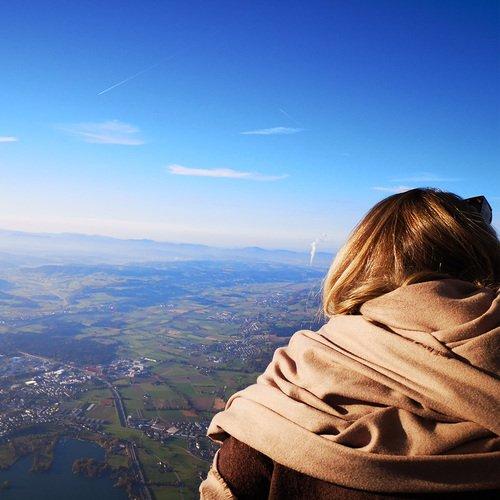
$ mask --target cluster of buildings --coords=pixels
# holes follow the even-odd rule
[[[286,293],[278,291],[270,294],[266,294],[257,298],[255,303],[260,306],[276,308],[278,305],[280,309],[285,309],[290,298]]]
[[[207,319],[216,321],[220,323],[233,324],[239,325],[239,333],[245,336],[249,336],[260,333],[266,332],[266,322],[275,318],[271,313],[259,313],[254,317],[250,318],[243,316],[236,312],[226,311],[218,311],[208,316]]]
[[[244,363],[254,360],[257,356],[262,354],[264,346],[269,343],[269,339],[263,335],[257,335],[249,338],[235,339],[231,339],[225,342],[218,342],[210,344],[198,344],[193,348],[200,352],[205,354],[207,359],[215,365],[230,363],[234,363],[235,359]]]
[[[84,408],[75,408],[72,410],[64,410],[61,413],[61,417],[66,417],[74,423],[78,424],[82,427],[95,432],[98,432],[102,430],[102,426],[109,423],[109,422],[103,419],[97,419],[88,417],[86,413],[90,412],[95,404],[93,403]]]
[[[49,361],[34,357],[20,356],[9,356],[0,354],[0,379],[10,379],[12,380],[18,377],[44,372],[50,370],[54,365],[54,363]]]
[[[209,420],[193,421],[174,421],[166,422],[158,418],[152,419],[140,419],[129,416],[127,420],[127,426],[142,430],[147,437],[162,442],[164,445],[171,437],[178,437],[187,439],[188,443],[188,450],[193,454],[203,459],[208,460],[212,458],[216,448],[211,446],[211,442],[206,436]]]
[[[213,314],[208,316],[206,319],[213,320],[224,323],[240,323],[241,319],[240,315],[236,312],[226,311],[218,311]]]
[[[6,411],[3,407],[0,413],[0,443],[6,439],[9,435],[22,428],[38,424],[53,422],[59,410],[59,405],[57,403],[47,406],[43,405],[32,408],[15,409],[11,411]]]
[[[291,293],[275,292],[273,293],[256,299],[255,303],[259,310],[254,311],[250,317],[241,315],[237,312],[229,311],[218,311],[209,315],[207,319],[216,321],[222,323],[238,325],[237,333],[243,337],[250,337],[256,335],[264,335],[273,333],[273,325],[277,324],[290,322],[290,303],[295,304],[301,299],[295,296],[301,292]]]
[[[86,369],[89,372],[94,373],[98,376],[103,376],[110,379],[133,378],[150,375],[150,364],[158,362],[152,358],[143,357],[143,358],[133,360],[129,359],[118,359],[105,366],[101,365],[95,365],[87,366]]]
[[[90,379],[90,375],[78,370],[66,367],[62,368],[56,363],[30,357],[19,356],[11,358],[4,357],[5,365],[2,365],[2,375],[0,379],[0,441],[12,433],[24,427],[51,422],[61,418],[60,401],[76,398],[84,388],[86,382]]]

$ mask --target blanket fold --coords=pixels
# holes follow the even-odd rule
[[[229,434],[281,464],[313,477],[348,487],[375,492],[436,492],[478,490],[500,488],[499,350],[500,344],[500,296],[489,289],[477,289],[471,283],[450,279],[408,285],[366,302],[358,315],[335,315],[318,331],[300,330],[292,336],[287,346],[277,349],[270,364],[254,384],[232,396],[223,411],[214,416],[207,433],[214,441],[221,441]]]

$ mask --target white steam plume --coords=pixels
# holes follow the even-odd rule
[[[318,244],[323,241],[327,240],[327,235],[328,234],[324,233],[322,235],[317,238],[312,242],[311,243],[310,257],[310,261],[309,265],[312,266],[317,249]]]

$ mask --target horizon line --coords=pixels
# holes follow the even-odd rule
[[[42,236],[71,236],[94,237],[105,238],[125,242],[139,242],[144,241],[162,244],[181,245],[190,245],[211,248],[230,250],[258,249],[268,251],[284,251],[299,254],[309,255],[310,250],[299,250],[282,247],[268,247],[257,245],[235,246],[228,246],[212,245],[190,241],[184,241],[160,240],[146,237],[142,238],[138,237],[125,238],[99,233],[86,233],[80,232],[58,231],[51,232],[49,231],[28,231],[17,229],[7,229],[0,226],[0,232],[20,233],[22,234]],[[316,252],[316,255],[321,254],[326,254],[331,255],[335,254],[335,250],[329,251],[324,250]]]

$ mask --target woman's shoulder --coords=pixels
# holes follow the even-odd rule
[[[246,499],[267,498],[274,467],[274,463],[270,458],[258,451],[233,437],[229,436],[223,443],[218,454],[217,467],[220,474],[230,489],[238,499]]]

